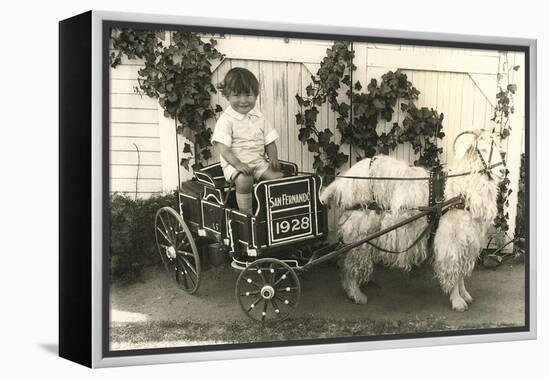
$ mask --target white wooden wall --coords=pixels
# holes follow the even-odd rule
[[[111,69],[110,101],[111,105],[110,149],[111,173],[110,191],[135,195],[136,189],[136,177],[140,177],[137,181],[137,197],[146,197],[163,190],[162,181],[161,154],[159,126],[159,109],[157,101],[146,96],[142,97],[133,90],[138,85],[137,72],[143,63],[139,61],[129,61],[125,59],[121,65],[115,69]],[[134,144],[139,148],[139,173],[138,170],[138,153]]]
[[[518,85],[517,99],[524,97],[524,54],[490,51],[365,43],[353,43],[356,54],[355,64],[358,68],[353,77],[354,82],[359,80],[365,89],[372,77],[379,80],[386,71],[401,69],[421,93],[417,105],[433,108],[444,114],[443,129],[446,135],[442,142],[444,161],[452,159],[451,147],[455,136],[461,131],[482,128],[490,129],[497,88],[497,74],[507,58],[509,67],[520,65],[520,71],[511,71],[511,80]],[[297,140],[298,128],[294,119],[298,109],[295,94],[303,95],[312,75],[316,73],[321,61],[333,41],[319,41],[230,35],[218,40],[218,50],[227,55],[223,62],[213,62],[213,84],[219,83],[230,68],[239,66],[249,68],[259,78],[261,90],[257,106],[274,125],[281,136],[277,143],[280,159],[294,161],[302,171],[312,171],[313,155]],[[111,144],[111,190],[134,193],[137,156],[133,142],[140,148],[142,165],[140,169],[138,195],[144,196],[177,188],[177,166],[174,121],[165,118],[155,100],[140,97],[133,92],[140,62],[123,61],[123,65],[111,70],[112,129]],[[524,123],[524,111],[522,101],[516,101],[516,111],[512,118],[512,134],[503,147],[508,150],[513,193],[510,203],[510,230],[514,229],[516,198],[519,174],[519,156],[522,151]],[[337,137],[335,115],[325,104],[318,115],[319,129],[329,128]],[[412,163],[416,158],[409,146],[401,146],[391,154]],[[389,130],[393,121],[402,122],[403,114],[397,110],[391,122],[381,122],[378,128]],[[221,94],[213,95],[212,104],[220,104],[224,109],[228,104]],[[180,167],[182,178],[190,178],[191,174]],[[349,146],[342,146],[345,153],[352,152]],[[210,162],[218,161],[214,150],[214,155]],[[213,127],[215,119],[208,126]],[[350,164],[356,161],[352,157]]]

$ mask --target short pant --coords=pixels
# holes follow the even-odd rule
[[[259,181],[265,172],[269,167],[269,163],[265,160],[257,160],[246,164],[253,169],[253,176],[255,181]],[[230,164],[223,168],[224,178],[229,182],[234,178],[238,171]]]

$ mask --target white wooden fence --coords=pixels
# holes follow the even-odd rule
[[[364,89],[372,77],[378,79],[387,71],[401,69],[421,94],[416,105],[432,108],[444,114],[443,129],[446,135],[442,142],[444,162],[452,159],[452,143],[458,132],[478,128],[492,129],[491,120],[496,99],[498,71],[520,65],[519,71],[510,70],[510,80],[517,85],[515,112],[511,116],[512,134],[503,147],[508,153],[508,164],[513,191],[508,209],[510,214],[510,229],[514,231],[519,177],[520,155],[523,151],[525,122],[524,113],[524,54],[468,49],[443,48],[365,43],[354,43],[356,71],[352,80],[360,80]],[[137,83],[137,72],[143,62],[123,60],[123,64],[111,70],[111,191],[124,192],[144,197],[152,194],[175,189],[177,185],[176,135],[173,120],[166,118],[156,100],[140,96],[133,91]],[[277,143],[280,159],[296,162],[302,171],[312,171],[313,155],[298,140],[298,128],[294,118],[299,109],[295,98],[296,94],[305,94],[305,89],[332,41],[305,40],[228,35],[218,40],[217,49],[226,55],[223,61],[214,63],[213,83],[218,84],[231,67],[247,67],[259,78],[261,91],[258,101],[259,108],[274,125],[281,136]],[[329,127],[337,137],[335,114],[324,104],[318,116],[319,128]],[[405,144],[391,154],[412,163],[415,159],[414,152]],[[389,129],[394,121],[401,122],[403,114],[397,110],[391,122],[381,122],[378,128]],[[221,95],[213,95],[212,103],[221,105],[225,109],[227,102]],[[192,174],[179,166],[182,178],[190,178]],[[136,145],[139,150],[139,167]],[[215,155],[210,162],[218,161]],[[213,119],[208,126],[213,127]],[[349,146],[343,146],[349,152]]]

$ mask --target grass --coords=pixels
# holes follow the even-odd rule
[[[169,321],[165,322],[123,323],[112,326],[111,331],[111,340],[112,344],[133,345],[152,344],[156,342],[164,344],[178,342],[183,346],[190,344],[219,344],[281,341],[358,336],[405,334],[456,330],[459,328],[451,325],[442,319],[434,317],[401,321],[351,320],[336,320],[311,318],[289,319],[279,323],[269,324],[254,323],[247,320],[239,322],[213,324],[185,321],[179,322]],[[505,324],[477,325],[470,327],[460,327],[460,329],[470,329],[497,328],[509,326]]]

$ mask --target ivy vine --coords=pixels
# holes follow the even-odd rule
[[[512,129],[510,123],[510,115],[514,113],[514,96],[517,90],[517,85],[510,82],[510,74],[512,70],[516,71],[521,67],[518,65],[510,67],[506,55],[502,67],[502,72],[497,73],[498,90],[496,96],[497,102],[495,106],[491,120],[495,125],[492,130],[493,133],[498,132],[500,136],[501,141],[509,137]],[[509,214],[506,208],[509,204],[509,198],[513,192],[510,188],[509,169],[505,166],[503,170],[504,177],[500,184],[497,199],[497,215],[494,221],[495,228],[505,233],[509,232],[509,227],[508,222],[509,218]],[[506,153],[502,152],[502,162],[506,162]]]
[[[442,139],[445,135],[442,131],[443,115],[432,109],[416,107],[415,103],[420,93],[412,84],[404,73],[390,71],[382,76],[380,83],[372,78],[365,92],[361,92],[363,87],[359,81],[353,84],[353,72],[357,69],[353,63],[354,53],[351,42],[337,42],[327,52],[316,75],[311,76],[312,83],[307,86],[305,96],[295,95],[301,110],[296,115],[297,124],[301,126],[298,137],[302,144],[307,145],[309,151],[314,153],[313,167],[318,174],[325,176],[325,183],[330,183],[340,167],[349,161],[349,156],[341,148],[341,144],[347,143],[354,147],[357,161],[378,154],[388,154],[402,143],[410,143],[418,158],[414,164],[427,167],[440,166],[440,155],[442,148],[437,146],[437,139]],[[337,113],[336,125],[341,137],[341,143],[335,143],[333,133],[329,128],[317,125],[318,110],[325,102],[329,104],[331,110]],[[380,120],[391,122],[397,104],[406,115],[401,126],[396,121],[389,131],[377,132],[377,126]],[[347,101],[339,101],[338,96],[344,90],[347,97]]]
[[[190,143],[183,146],[183,153],[192,153],[195,160],[194,169],[202,167],[201,160],[211,158],[211,131],[205,123],[223,109],[219,105],[211,106],[211,95],[216,93],[216,89],[211,82],[212,71],[210,61],[223,58],[223,54],[216,50],[217,41],[212,38],[206,43],[197,33],[187,32],[169,32],[169,41],[164,40],[166,33],[162,31],[155,31],[123,28],[111,30],[111,40],[114,50],[110,55],[110,64],[114,68],[121,64],[121,60],[124,54],[129,59],[144,59],[144,67],[137,72],[139,87],[135,88],[136,92],[153,98],[157,98],[166,116],[175,120],[177,133],[184,135],[194,143],[195,149],[193,154]],[[189,159],[181,159],[180,164],[188,169]]]

